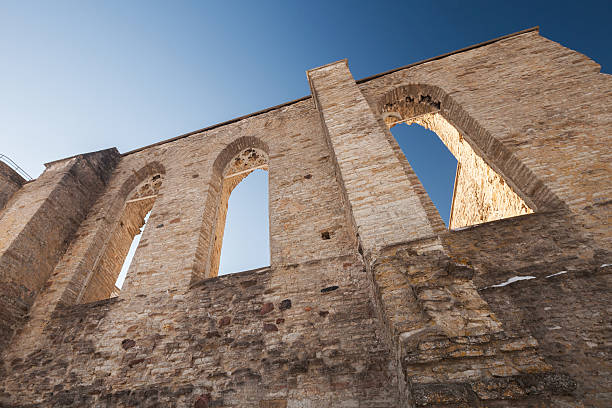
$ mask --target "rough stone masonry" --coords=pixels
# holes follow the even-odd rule
[[[306,72],[312,95],[120,155],[115,148],[50,162],[38,180],[26,181],[0,162],[0,407],[81,407],[136,406],[301,408],[336,407],[612,407],[611,241],[612,79],[587,57],[541,36],[535,28],[356,81],[343,60]],[[268,170],[271,266],[218,278],[217,272],[228,198],[233,188],[254,169]],[[389,130],[400,122],[420,124],[435,131],[458,160],[450,230],[444,223]],[[150,217],[120,293],[114,285],[129,245],[150,211]]]

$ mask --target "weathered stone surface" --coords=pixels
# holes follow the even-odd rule
[[[14,170],[5,163],[0,160],[0,212],[4,208],[7,203],[14,193],[19,190],[26,181]]]
[[[55,266],[62,256],[94,202],[105,189],[118,158],[116,148],[103,151],[80,155],[70,158],[46,164],[47,169],[39,179],[26,184],[15,194],[0,213],[0,291],[0,334],[0,351],[3,350],[15,330],[21,326],[36,296],[52,285],[53,280],[49,280]]]
[[[612,403],[609,308],[611,275],[610,189],[612,81],[592,60],[544,38],[533,30],[355,82],[344,60],[308,72],[312,96],[118,156],[111,152],[53,162],[38,180],[14,188],[0,183],[0,196],[11,196],[0,215],[0,406],[151,406],[304,408],[317,407],[609,407]],[[216,277],[229,194],[242,178],[258,167],[269,171],[270,267]],[[448,230],[387,127],[398,121],[421,123],[435,131],[463,162],[453,212],[460,229]],[[115,297],[114,279],[132,238],[148,210],[152,212],[121,292]]]

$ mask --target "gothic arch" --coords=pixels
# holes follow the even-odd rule
[[[152,161],[133,172],[118,186],[111,186],[101,198],[99,203],[94,208],[86,222],[94,225],[93,238],[89,240],[85,250],[81,253],[72,255],[81,259],[73,276],[69,288],[62,296],[62,304],[85,303],[103,299],[111,296],[115,289],[115,281],[127,254],[132,240],[144,222],[144,217],[152,208],[166,172],[164,166],[156,161]],[[86,229],[92,227],[84,225]]]
[[[266,143],[255,137],[249,136],[244,136],[233,141],[220,152],[213,163],[201,231],[193,269],[192,281],[217,276],[229,197],[233,189],[254,170],[258,168],[268,170],[269,156],[269,149]]]
[[[501,185],[506,182],[511,190],[532,210],[539,211],[554,209],[563,206],[561,202],[513,153],[464,110],[448,93],[438,86],[423,84],[408,84],[399,86],[388,92],[380,99],[375,108],[382,119],[389,128],[400,122],[416,123],[436,132],[459,161],[460,159],[443,137],[443,133],[452,130],[458,132],[458,137],[465,146],[470,149],[490,168],[501,177]]]

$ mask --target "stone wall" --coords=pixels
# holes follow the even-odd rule
[[[488,223],[460,231],[450,231],[443,238],[456,260],[469,261],[475,270],[474,282],[480,294],[503,323],[506,331],[512,335],[532,335],[538,342],[541,355],[552,367],[555,373],[568,372],[578,385],[575,392],[586,406],[607,406],[610,402],[612,359],[608,345],[610,337],[609,306],[609,290],[612,278],[609,261],[612,257],[609,251],[598,249],[584,234],[572,215],[564,212],[534,214]],[[558,400],[555,406],[573,406],[570,399],[564,402]],[[524,279],[513,281],[517,276]]]
[[[612,98],[609,93],[611,76],[600,72],[600,66],[588,57],[545,38],[532,30],[520,35],[510,36],[486,45],[423,62],[358,81],[358,85],[374,111],[382,113],[389,98],[399,88],[411,88],[416,96],[440,105],[440,112],[465,138],[477,154],[536,212],[563,207],[570,208],[603,247],[610,247],[612,236],[608,223],[611,187],[608,181],[612,156],[609,140],[609,123],[606,119],[612,112]]]
[[[0,160],[0,212],[4,208],[7,203],[16,191],[18,191],[25,182],[25,180],[18,173],[5,163]]]
[[[68,159],[51,165],[39,179],[21,187],[0,219],[0,244],[4,233],[25,240],[38,258],[4,250],[0,273],[11,278],[14,303],[12,316],[28,319],[9,344],[3,345],[0,369],[0,406],[164,406],[288,408],[413,406],[446,407],[611,406],[609,301],[610,267],[609,197],[610,129],[612,82],[591,60],[542,37],[532,30],[355,82],[345,60],[308,71],[312,96],[127,153],[118,160],[83,162],[83,175],[101,174],[98,179],[72,177],[69,191],[58,187],[79,160]],[[476,155],[507,184],[512,204],[523,203],[535,213],[489,222],[457,231],[446,231],[436,210],[389,131],[385,106],[400,94],[420,102],[407,104],[399,116],[438,115],[456,129]],[[214,278],[228,195],[241,176],[264,164],[269,171],[270,267]],[[151,205],[151,214],[119,296],[82,305],[78,302],[111,296],[119,257],[139,223],[126,223],[133,200]],[[56,198],[55,191],[74,192],[59,200],[79,207],[77,218],[69,205],[38,211]],[[153,194],[143,195],[138,188],[159,175],[163,182]],[[38,242],[28,238],[29,219],[39,219]],[[466,212],[478,216],[474,208],[493,208],[492,198]],[[54,230],[70,231],[58,245]],[[50,256],[45,251],[50,242],[56,247]],[[249,162],[251,150],[259,159]]]
[[[82,155],[45,165],[48,169],[38,179],[23,186],[9,202],[8,206],[2,211],[0,221],[0,310],[2,310],[0,350],[6,346],[12,335],[14,330],[20,327],[37,295],[49,287],[49,278],[56,264],[66,249],[94,201],[104,189],[118,156],[115,148],[104,151]]]
[[[378,337],[365,273],[357,258],[346,257],[316,263],[306,266],[252,271],[198,282],[186,293],[159,293],[128,299],[124,297],[58,310],[49,321],[36,348],[23,357],[9,356],[5,368],[12,374],[2,387],[1,402],[14,407],[37,403],[48,406],[149,406],[157,404],[168,406],[278,407],[289,406],[397,406],[397,393],[393,365]]]
[[[162,174],[154,174],[141,182],[126,202],[119,220],[107,241],[103,250],[96,259],[95,264],[85,281],[76,301],[80,303],[87,303],[109,298],[112,292],[116,290],[115,284],[135,236],[139,233],[145,222],[145,218],[152,208],[163,180]]]

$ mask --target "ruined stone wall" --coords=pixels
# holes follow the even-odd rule
[[[488,406],[494,403],[498,406],[556,406],[554,402],[574,393],[576,385],[571,376],[561,370],[553,371],[539,351],[539,344],[529,331],[517,332],[508,331],[503,321],[480,293],[472,281],[474,271],[471,266],[455,261],[435,242],[420,242],[387,249],[371,266],[382,299],[389,328],[397,338],[401,366],[412,392],[411,398],[417,406]],[[513,400],[503,405],[502,400]]]
[[[130,299],[123,297],[58,311],[50,320],[36,349],[19,357],[11,355],[5,369],[12,374],[4,384],[0,397],[4,403],[14,407],[37,403],[47,406],[148,406],[156,404],[167,406],[277,407],[294,406],[397,406],[394,373],[385,348],[379,343],[363,269],[356,258],[346,257],[341,260],[323,261],[300,267],[268,269],[221,277],[196,283],[188,292],[153,293]]]
[[[372,325],[370,306],[362,302],[371,298],[367,281],[342,276],[363,276],[363,268],[355,258],[357,252],[330,159],[330,155],[313,104],[308,100],[271,113],[256,116],[223,128],[124,156],[114,172],[106,192],[93,207],[54,273],[53,282],[32,308],[31,318],[18,341],[21,347],[7,351],[7,360],[21,359],[29,361],[42,347],[65,359],[58,373],[67,389],[102,378],[97,390],[106,393],[110,386],[119,394],[137,384],[110,366],[124,362],[121,342],[127,338],[154,335],[146,344],[161,353],[149,362],[155,376],[148,379],[149,389],[166,387],[182,390],[183,385],[169,385],[167,374],[159,376],[158,370],[162,361],[169,362],[165,346],[156,347],[156,331],[147,326],[139,329],[137,321],[157,315],[162,326],[177,320],[176,313],[188,316],[196,309],[207,322],[220,321],[230,312],[232,302],[238,302],[235,329],[236,352],[232,355],[225,350],[223,335],[219,339],[219,348],[209,342],[218,338],[199,327],[183,332],[188,353],[175,361],[201,368],[186,371],[185,377],[194,391],[188,393],[190,405],[201,395],[212,394],[215,399],[222,399],[225,392],[236,393],[230,406],[243,406],[263,400],[286,399],[321,401],[325,404],[353,395],[392,406],[397,396],[395,381],[377,373],[395,372]],[[205,292],[189,287],[198,273],[196,254],[200,253],[201,235],[213,235],[214,223],[204,216],[216,210],[206,197],[210,189],[217,185],[212,178],[214,163],[227,146],[237,142],[236,153],[247,147],[249,138],[256,138],[269,146],[270,209],[272,258],[271,287],[258,285],[242,296],[240,280],[230,280]],[[119,220],[130,191],[147,175],[163,168],[164,179],[119,298],[122,307],[109,310],[106,322],[78,323],[84,337],[119,335],[118,342],[102,337],[82,353],[103,353],[99,365],[106,365],[123,387],[94,374],[72,377],[73,368],[82,365],[70,341],[55,348],[49,344],[54,335],[49,333],[49,322],[57,320],[61,310],[74,307],[85,280]],[[259,313],[265,299],[273,299],[277,311],[285,298],[298,302],[290,313],[299,313],[284,326],[276,321],[283,315],[276,316],[264,325]],[[3,401],[32,401],[38,398],[52,404],[52,388],[39,387],[42,394],[31,399],[15,384]],[[319,335],[319,323],[329,328],[338,325],[338,332],[324,332],[321,349],[318,353],[294,354]],[[279,365],[278,374],[270,379],[270,387],[254,392],[253,378],[270,376],[265,365],[269,358]],[[201,365],[208,360],[211,368],[223,352],[228,365],[216,383],[208,379],[211,370]],[[339,334],[348,332],[348,325],[340,322],[362,320],[347,346]],[[353,375],[364,375],[364,381],[384,381],[384,385],[371,389],[353,382]],[[244,361],[252,347],[261,347],[266,358],[253,356]],[[372,361],[351,365],[357,356],[371,353]],[[112,344],[121,354],[107,354],[100,351]],[[291,296],[292,291],[312,300],[307,304]],[[200,292],[207,303],[202,305],[191,296]],[[192,349],[198,342],[204,347],[191,359]],[[303,339],[294,323],[311,333]],[[311,296],[317,294],[334,301],[327,304]],[[329,359],[329,365],[312,362],[313,358]],[[342,288],[329,294],[321,289],[333,286]],[[347,303],[342,307],[336,294],[343,294]],[[141,378],[143,365],[135,368],[135,377]],[[10,378],[24,367],[9,370]],[[176,331],[167,337],[176,343]],[[14,384],[29,381],[25,375]],[[269,346],[264,340],[268,336],[274,339]],[[202,368],[207,376],[195,374]],[[339,313],[338,322],[329,319]],[[288,386],[287,378],[295,378]]]
[[[8,201],[15,192],[18,191],[25,182],[25,180],[14,170],[4,162],[0,161],[0,212],[4,208]]]
[[[359,191],[380,189],[392,185],[400,177],[392,177],[390,155],[383,158],[374,121],[388,121],[385,109],[399,87],[407,89],[403,96],[428,106],[415,109],[412,117],[436,112],[464,135],[470,146],[510,186],[503,198],[512,197],[500,207],[504,216],[526,213],[523,202],[536,211],[571,209],[573,223],[587,225],[582,233],[596,239],[588,244],[593,249],[581,255],[594,264],[593,256],[608,247],[609,227],[606,199],[592,201],[592,194],[610,196],[601,182],[609,172],[609,147],[592,149],[598,142],[606,139],[609,126],[601,119],[590,122],[585,144],[575,145],[551,136],[553,123],[544,119],[551,108],[551,100],[534,100],[529,94],[555,93],[557,83],[570,82],[598,93],[602,112],[610,111],[610,77],[598,73],[598,66],[583,56],[543,39],[533,32],[502,40],[490,45],[359,81],[360,89],[379,118],[370,119],[346,77],[343,61],[319,69],[310,75],[314,94],[331,139],[338,138],[339,144],[333,146],[341,176],[353,178],[352,169],[344,171],[342,160],[357,168],[362,164],[369,171],[377,171],[377,164],[388,169],[384,177],[363,177],[354,196],[347,192],[362,243],[366,246],[366,264],[374,275],[385,321],[394,339],[412,394],[408,398],[421,405],[478,404],[497,399],[518,399],[512,404],[551,404],[579,392],[567,373],[571,368],[558,361],[554,371],[542,357],[538,341],[527,331],[518,333],[504,329],[503,322],[471,281],[476,272],[468,260],[456,261],[452,250],[426,235],[411,234],[412,245],[402,245],[403,227],[417,223],[414,219],[421,216],[413,205],[410,223],[404,221],[404,215],[386,196],[373,194],[377,200],[376,211],[366,213],[371,219],[360,220],[354,211],[368,201],[359,195]],[[568,109],[579,119],[590,112],[588,98],[581,98],[577,91],[570,102],[566,95],[558,94],[554,109],[562,112]],[[385,249],[375,224],[378,219],[393,220],[392,224],[401,226],[387,243],[396,241],[397,255]],[[578,156],[564,156],[575,167],[569,172],[566,161],[559,163],[549,149],[571,151]],[[506,133],[525,120],[531,136],[522,138]],[[353,152],[362,147],[355,138],[365,134],[372,151],[359,155]],[[596,375],[583,381],[598,383],[607,391],[598,391],[604,398],[610,386]],[[434,232],[439,218],[431,216],[426,200],[420,199]],[[594,324],[593,337],[609,337],[598,319]],[[573,117],[569,121],[554,122],[555,130],[574,127]],[[598,176],[583,186],[580,169]],[[576,241],[567,239],[562,251],[572,252]],[[584,212],[585,208],[590,212],[602,211],[596,220]],[[568,59],[580,65],[574,72],[567,63]],[[473,236],[471,245],[478,249],[480,237]],[[499,190],[499,182],[492,181],[488,187]],[[567,191],[567,182],[576,186],[576,191]],[[586,207],[576,207],[577,202],[592,202]],[[422,196],[423,191],[413,186],[412,191]],[[483,244],[482,252],[495,251]],[[410,166],[403,166],[410,180]],[[516,231],[505,231],[509,236],[516,237]],[[570,228],[564,234],[580,234]],[[582,160],[595,152],[597,157]],[[603,87],[595,91],[593,82]],[[534,49],[526,56],[523,49]],[[327,83],[315,76],[326,76]],[[534,244],[523,240],[522,246]],[[516,99],[505,95],[521,95]],[[601,407],[608,402],[598,401]]]
[[[610,406],[609,306],[609,186],[601,183],[609,173],[609,98],[612,82],[587,58],[529,31],[461,52],[355,82],[344,60],[307,72],[313,96],[122,155],[101,194],[96,184],[79,186],[94,204],[46,270],[50,276],[30,303],[28,321],[3,350],[0,368],[0,406],[125,406],[266,407],[270,408],[415,406],[444,407]],[[535,213],[486,223],[458,231],[445,231],[434,206],[386,127],[383,106],[401,90],[424,104],[416,105],[420,115],[438,112]],[[234,182],[223,182],[231,161],[249,149],[265,152],[269,174],[271,267],[222,277],[211,277],[228,195]],[[163,175],[147,224],[119,297],[86,304],[77,303],[100,276],[93,276],[137,186],[157,174]],[[52,196],[55,167],[51,167],[35,182],[26,184],[10,202],[15,202],[24,191],[43,200]],[[38,202],[30,200],[11,218],[1,215],[0,225],[36,213]],[[535,276],[504,285],[513,276]],[[53,237],[42,231],[40,246]],[[26,267],[15,259],[11,268]]]
[[[76,301],[80,303],[87,303],[109,298],[112,292],[116,290],[115,284],[134,238],[145,224],[145,216],[151,210],[163,180],[162,174],[154,174],[141,182],[126,202],[121,215],[106,243],[104,248],[99,254],[94,266],[84,282]]]
[[[475,226],[465,230],[449,232],[442,238],[457,261],[471,262],[475,270],[474,283],[481,295],[504,324],[506,331],[513,336],[529,333],[537,340],[542,357],[551,365],[555,373],[568,372],[576,383],[577,388],[574,392],[586,406],[605,406],[610,404],[609,392],[611,388],[612,356],[607,345],[610,339],[609,308],[610,304],[608,292],[612,281],[611,269],[609,264],[610,252],[599,249],[583,234],[573,215],[563,212],[552,212],[513,218]],[[559,400],[555,406],[566,406]],[[571,399],[566,399],[565,404],[571,405]]]
[[[477,154],[510,185],[532,210],[539,211],[566,206],[579,216],[601,245],[609,247],[612,237],[608,223],[610,188],[609,177],[611,157],[609,123],[607,119],[612,111],[609,75],[600,73],[600,66],[586,56],[540,36],[536,30],[519,35],[509,37],[485,46],[454,54],[361,81],[359,86],[374,111],[383,112],[386,95],[401,87],[411,87],[414,93],[441,105],[440,112],[463,135]]]

